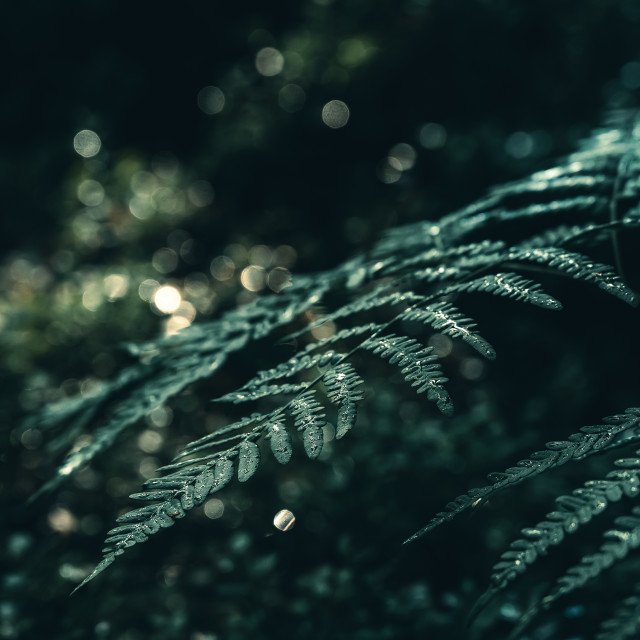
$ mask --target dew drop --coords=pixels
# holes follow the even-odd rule
[[[285,509],[278,512],[275,516],[273,522],[274,526],[278,529],[282,531],[288,531],[292,529],[295,523],[295,515],[290,511]]]

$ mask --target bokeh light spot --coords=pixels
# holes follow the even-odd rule
[[[212,498],[207,501],[204,506],[204,512],[206,517],[212,519],[218,519],[223,515],[224,511],[224,504],[221,500],[216,498]]]
[[[152,265],[156,271],[165,274],[175,270],[178,264],[178,254],[172,249],[164,247],[154,252],[152,259]]]
[[[128,276],[119,274],[110,274],[104,278],[104,290],[108,300],[111,301],[124,297],[128,290],[129,284],[129,280]]]
[[[61,506],[56,506],[48,513],[47,520],[51,529],[59,533],[66,534],[70,533],[76,530],[78,525],[77,519],[71,511],[65,507]]]
[[[325,104],[322,110],[322,120],[324,124],[331,128],[335,129],[343,127],[347,124],[350,116],[350,111],[347,105],[343,101],[337,100],[332,100]]]
[[[156,453],[161,449],[164,439],[162,435],[156,431],[149,429],[147,429],[138,436],[138,447],[146,453]]]
[[[220,113],[224,108],[226,100],[223,91],[219,88],[215,86],[204,86],[199,92],[197,98],[198,107],[207,115],[214,115]]]
[[[153,279],[146,279],[142,282],[141,282],[138,289],[139,297],[143,300],[147,302],[151,301],[155,293],[159,287],[159,282]]]
[[[284,64],[284,57],[278,50],[272,47],[263,47],[257,54],[255,60],[255,65],[258,72],[263,76],[270,77],[277,75],[283,70]]]
[[[100,307],[103,301],[103,294],[101,289],[96,282],[90,284],[83,290],[82,301],[83,306],[88,310],[94,312]]]
[[[160,312],[167,314],[172,314],[178,309],[182,301],[181,295],[177,288],[170,285],[165,285],[156,290],[153,296],[153,303]]]
[[[160,428],[164,428],[171,424],[173,417],[173,412],[171,408],[166,406],[161,406],[153,409],[147,418],[148,422],[155,427]]]
[[[416,151],[412,146],[406,143],[399,143],[392,147],[389,153],[389,158],[394,158],[399,164],[402,171],[406,171],[410,169],[414,166],[416,158]]]
[[[98,206],[104,201],[105,195],[104,189],[100,183],[95,180],[89,179],[81,182],[77,188],[77,196],[80,202],[86,206],[91,207]]]
[[[306,100],[306,95],[303,89],[298,84],[287,84],[279,91],[278,98],[278,103],[283,110],[289,113],[294,113],[301,110]]]
[[[212,260],[210,267],[211,274],[217,281],[225,281],[230,279],[233,277],[235,270],[235,264],[233,260],[226,256],[218,256]]]
[[[432,150],[442,148],[446,144],[447,136],[446,129],[441,124],[430,122],[425,124],[420,128],[418,136],[420,143],[424,148]]]
[[[396,182],[401,178],[403,170],[401,162],[396,157],[387,157],[379,164],[377,174],[379,179],[385,184],[392,184]]]
[[[197,207],[204,207],[210,205],[214,199],[214,191],[210,183],[205,180],[198,180],[190,185],[187,190],[187,195],[190,202]]]
[[[85,129],[80,131],[74,136],[73,145],[76,152],[84,158],[91,158],[99,153],[101,146],[101,141],[98,135],[93,131]]]
[[[351,38],[343,41],[339,44],[337,51],[337,56],[339,63],[347,67],[355,67],[363,63],[369,57],[369,49],[362,40],[355,38]]]
[[[291,284],[291,275],[288,269],[281,267],[276,267],[270,271],[267,277],[267,284],[270,289],[277,293]]]
[[[241,272],[240,280],[242,284],[248,291],[257,292],[264,288],[266,279],[266,273],[264,268],[256,265],[250,265]]]
[[[268,246],[264,245],[255,245],[249,249],[248,257],[251,264],[264,267],[270,266],[272,262],[272,253]]]
[[[453,347],[453,342],[448,336],[441,334],[435,334],[428,340],[428,345],[434,348],[434,353],[440,358],[445,358],[451,354]]]
[[[519,159],[527,157],[532,153],[534,146],[534,140],[532,136],[525,132],[521,131],[517,131],[508,137],[505,142],[505,152],[514,158]]]
[[[291,245],[279,245],[273,252],[273,263],[278,266],[285,267],[291,267],[295,262],[297,258],[297,252]]]

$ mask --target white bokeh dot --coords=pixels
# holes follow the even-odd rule
[[[84,158],[91,158],[99,153],[101,146],[101,141],[99,136],[93,131],[85,129],[78,132],[74,137],[73,143],[75,151]]]

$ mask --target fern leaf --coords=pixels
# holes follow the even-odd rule
[[[296,338],[316,328],[323,326],[328,322],[343,318],[349,317],[356,314],[386,306],[392,306],[398,304],[407,304],[418,301],[424,300],[425,296],[418,295],[410,291],[396,291],[388,293],[390,287],[389,283],[384,283],[368,293],[363,295],[352,302],[342,306],[332,313],[326,314],[319,319],[309,324],[302,329],[288,335],[283,339],[284,341]]]
[[[236,402],[239,395],[244,394],[250,394],[267,383],[281,379],[290,377],[303,371],[318,367],[322,367],[337,363],[342,356],[331,349],[324,353],[309,355],[295,356],[273,368],[258,372],[254,378],[248,382],[235,392],[222,397],[218,401],[231,401]]]
[[[454,338],[460,338],[485,357],[489,359],[494,359],[496,355],[494,348],[474,330],[476,324],[469,318],[460,313],[458,309],[449,303],[438,302],[429,305],[424,308],[417,308],[411,307],[402,313],[402,318],[411,321],[416,321],[431,325],[434,329]]]
[[[253,440],[245,440],[240,446],[238,456],[238,478],[240,482],[244,482],[254,475],[260,463],[260,451],[258,446]]]
[[[602,290],[633,306],[637,306],[638,302],[637,298],[631,289],[624,284],[609,266],[595,262],[580,254],[553,247],[548,248],[522,249],[515,249],[510,252],[507,259],[512,260],[539,263],[568,274],[573,278],[595,283]]]
[[[323,447],[323,432],[322,428],[326,423],[324,420],[324,410],[316,399],[314,390],[309,390],[294,399],[291,404],[291,409],[295,419],[295,425],[302,435],[305,451],[310,459],[316,459],[320,454]]]
[[[98,575],[128,548],[145,541],[163,528],[171,527],[177,519],[184,517],[187,511],[203,503],[207,496],[223,488],[233,476],[233,461],[226,457],[221,457],[209,464],[201,471],[194,475],[184,475],[180,478],[181,486],[173,490],[151,491],[133,495],[136,499],[151,500],[161,499],[161,502],[130,511],[117,519],[120,525],[109,532],[105,542],[106,546],[103,550],[104,557],[91,574],[76,588],[74,592]]]
[[[254,413],[220,429],[217,430],[184,446],[182,450],[175,456],[174,460],[178,460],[202,450],[211,448],[218,445],[221,437],[229,433],[241,432],[248,426],[261,423],[274,418],[277,411],[266,414]]]
[[[305,353],[309,353],[319,349],[324,348],[328,345],[337,342],[348,339],[355,336],[360,336],[367,333],[373,333],[384,328],[386,325],[372,322],[343,329],[318,342],[310,343],[305,347]]]
[[[263,398],[296,393],[307,388],[308,383],[285,383],[277,384],[252,386],[229,393],[217,399],[216,402],[229,402],[236,404],[253,401]]]
[[[538,306],[546,309],[557,310],[563,308],[559,301],[542,291],[541,286],[514,273],[498,273],[484,276],[451,288],[447,291],[455,290],[457,292],[479,292],[506,297]]]
[[[140,364],[124,371],[118,384],[122,383],[122,389],[112,388],[109,392],[109,399],[111,403],[105,413],[109,416],[104,424],[96,430],[92,441],[81,449],[69,453],[64,462],[57,470],[55,476],[41,488],[40,492],[55,488],[66,478],[88,463],[97,455],[111,446],[123,430],[158,408],[164,406],[169,399],[181,391],[189,384],[203,377],[209,376],[223,365],[230,353],[244,347],[248,338],[247,334],[226,340],[223,333],[214,353],[203,353],[196,359],[190,354],[174,357],[172,352],[163,357],[159,357],[150,364]],[[168,350],[173,351],[173,342],[167,338]],[[89,397],[87,405],[92,403]]]
[[[323,379],[328,395],[332,402],[339,405],[336,429],[336,439],[341,439],[354,426],[357,415],[357,402],[361,401],[363,397],[362,393],[357,387],[364,382],[349,363],[342,363],[326,372]]]
[[[270,442],[271,450],[274,456],[279,463],[284,464],[288,463],[292,454],[291,438],[283,422],[275,422],[270,425],[266,436]]]
[[[436,272],[444,273],[443,266],[454,266],[458,263],[460,258],[471,259],[476,256],[496,253],[504,248],[504,243],[499,241],[486,241],[481,242],[459,245],[445,249],[433,247],[425,251],[412,253],[409,258],[401,259],[397,257],[403,253],[398,252],[393,256],[388,258],[379,268],[378,276],[386,276],[400,274],[409,270],[415,273],[415,267],[420,266],[425,272],[430,271],[429,265],[433,265]]]
[[[502,554],[500,561],[494,565],[491,577],[492,586],[482,595],[471,614],[471,618],[475,616],[489,601],[496,594],[522,573],[542,555],[546,554],[549,548],[562,542],[566,534],[574,533],[580,526],[589,522],[593,517],[603,513],[610,503],[619,501],[623,495],[634,497],[640,493],[640,457],[616,460],[614,464],[620,469],[608,473],[605,480],[585,482],[584,488],[575,489],[571,494],[556,498],[558,509],[547,514],[544,520],[533,527],[522,529],[523,537],[512,542],[509,550]]]
[[[606,418],[601,425],[582,427],[580,433],[572,434],[567,441],[554,441],[546,444],[546,450],[533,452],[527,459],[519,461],[516,466],[507,469],[501,473],[489,474],[490,484],[480,488],[471,489],[448,504],[445,511],[440,512],[430,520],[428,524],[404,542],[411,542],[445,522],[449,521],[468,508],[487,499],[490,494],[507,486],[512,486],[550,469],[605,449],[614,447],[625,443],[622,435],[640,424],[640,409],[628,409],[624,414]]]
[[[448,380],[443,374],[441,367],[432,347],[425,347],[414,339],[390,334],[380,337],[371,337],[362,343],[362,348],[369,350],[383,358],[388,359],[391,364],[397,364],[402,367],[401,371],[406,381],[411,382],[411,386],[417,387],[417,393],[427,392],[427,398],[435,403],[438,408],[443,414],[450,416],[453,412],[453,406],[449,395],[443,386]]]
[[[531,622],[538,614],[542,608],[547,609],[561,597],[581,587],[589,581],[599,576],[602,572],[627,556],[630,551],[640,546],[640,507],[636,506],[631,509],[632,515],[618,517],[615,521],[616,527],[608,530],[602,535],[605,540],[595,553],[583,556],[579,563],[567,570],[565,574],[559,578],[555,586],[548,595],[542,598],[539,603],[532,606],[522,617],[520,622],[510,636],[516,638]]]

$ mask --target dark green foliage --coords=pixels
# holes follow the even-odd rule
[[[636,153],[640,147],[632,114],[621,124],[596,135],[563,165],[493,190],[487,197],[436,222],[424,222],[392,230],[365,255],[360,255],[331,270],[311,276],[294,277],[291,285],[279,294],[263,297],[216,320],[186,329],[174,337],[130,349],[141,358],[91,398],[54,405],[25,425],[72,433],[91,422],[96,427],[94,442],[68,455],[48,489],[109,448],[121,432],[196,381],[216,373],[235,353],[263,344],[294,345],[297,353],[255,374],[239,388],[216,399],[238,406],[253,402],[259,411],[238,419],[184,445],[173,461],[157,470],[164,475],[150,480],[131,499],[154,502],[118,517],[119,526],[108,532],[101,562],[79,587],[93,579],[128,549],[174,523],[230,482],[235,474],[242,483],[258,473],[261,440],[267,440],[277,463],[288,464],[301,442],[309,459],[324,458],[323,445],[329,439],[327,421],[335,421],[337,440],[355,427],[358,404],[364,401],[362,366],[387,367],[390,387],[401,381],[423,394],[449,419],[454,410],[438,348],[413,336],[415,326],[464,342],[490,361],[497,357],[493,346],[476,329],[475,320],[460,310],[469,294],[488,294],[491,305],[504,298],[549,310],[561,310],[561,303],[543,290],[541,282],[524,278],[519,272],[540,274],[546,286],[559,276],[594,286],[635,307],[636,295],[613,268],[590,257],[591,252],[640,226]],[[526,528],[494,567],[490,588],[477,604],[476,614],[534,563],[536,559],[623,496],[634,498],[638,493],[638,459],[620,459],[604,480],[586,482],[583,488],[557,498],[557,508],[534,527]],[[481,505],[499,489],[514,486],[568,462],[582,460],[636,442],[640,413],[635,408],[595,426],[583,427],[565,440],[554,441],[502,472],[489,475],[490,485],[469,491],[452,502],[409,540],[417,538],[469,508]],[[597,551],[581,558],[523,618],[516,634],[541,611],[621,559],[640,543],[640,507],[633,507],[628,514],[617,518]],[[617,304],[587,286],[579,291],[592,305]]]

